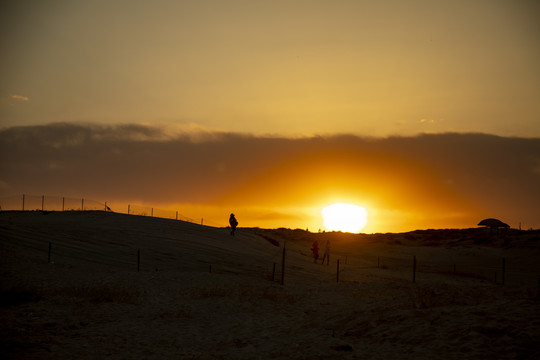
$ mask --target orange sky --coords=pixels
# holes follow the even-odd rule
[[[295,154],[264,168],[255,176],[232,186],[231,191],[218,198],[219,203],[235,207],[258,202],[268,208],[281,209],[292,217],[291,222],[300,227],[307,227],[314,231],[321,229],[320,208],[336,202],[351,203],[365,207],[370,215],[369,224],[363,231],[370,232],[416,227],[467,226],[467,216],[472,216],[479,211],[451,187],[445,185],[443,181],[433,170],[422,164],[422,159],[415,160],[392,153],[367,152],[363,149],[356,150],[347,146],[341,146],[332,141],[328,146],[307,153]],[[269,226],[276,226],[276,222],[269,222]],[[245,216],[250,217],[249,208]]]
[[[540,227],[539,203],[540,73],[540,3],[536,1],[329,0],[71,1],[0,1],[1,64],[0,69],[0,197],[28,193],[91,198],[124,205],[129,202],[175,208],[192,218],[203,217],[222,226],[233,210],[243,226],[321,228],[320,208],[338,201],[365,206],[370,214],[366,232],[473,226],[484,217],[499,217],[513,226]]]
[[[109,127],[94,125],[55,124],[46,126],[9,128],[0,131],[1,168],[0,198],[21,194],[62,196],[105,201],[116,211],[126,212],[128,203],[164,209],[178,210],[181,215],[194,219],[204,218],[207,225],[226,226],[229,212],[235,212],[242,226],[307,228],[313,231],[323,229],[320,212],[323,207],[336,202],[352,203],[367,208],[369,217],[365,232],[390,232],[432,228],[453,228],[474,227],[483,218],[496,217],[517,228],[521,223],[523,228],[540,227],[540,139],[508,138],[482,134],[436,134],[411,137],[365,138],[350,135],[298,138],[266,137],[229,133],[172,134],[167,129],[134,125]]]

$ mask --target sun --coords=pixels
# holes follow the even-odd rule
[[[345,232],[358,233],[366,226],[368,214],[366,209],[360,206],[349,204],[337,203],[323,208],[321,212],[325,229],[329,231],[341,231]]]

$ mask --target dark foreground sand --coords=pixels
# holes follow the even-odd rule
[[[436,231],[378,235],[311,234],[301,231],[239,229],[236,237],[231,237],[226,230],[177,221],[99,212],[1,212],[0,216],[1,296],[0,322],[1,332],[0,358],[8,359],[340,359],[540,359],[540,238],[538,232],[494,234],[478,231]],[[313,238],[322,243],[331,238],[332,254],[330,266],[315,264],[308,254]],[[285,285],[280,285],[282,249],[286,239]],[[417,271],[412,282],[412,256],[417,258]],[[505,261],[505,284],[501,285],[503,257]],[[340,263],[340,277],[337,283],[337,259]]]

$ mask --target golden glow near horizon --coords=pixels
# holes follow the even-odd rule
[[[323,222],[325,229],[329,231],[339,231],[357,233],[361,231],[366,225],[368,221],[368,214],[366,209],[360,206],[349,204],[338,203],[324,207],[321,211],[324,220]]]
[[[337,202],[352,203],[359,201],[370,213],[363,232],[396,231],[419,228],[474,226],[480,218],[507,215],[514,223],[538,223],[538,207],[530,201],[538,192],[538,153],[523,140],[540,138],[540,1],[326,0],[238,0],[70,1],[0,1],[3,31],[0,94],[0,132],[6,129],[0,181],[0,196],[29,192],[94,194],[96,199],[145,202],[148,206],[182,204],[178,211],[191,218],[204,217],[226,225],[229,213],[236,213],[241,226],[323,229],[320,207]],[[81,178],[65,183],[79,173]]]

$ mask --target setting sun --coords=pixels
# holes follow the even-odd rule
[[[367,225],[367,213],[366,209],[360,206],[353,205],[349,204],[337,203],[323,208],[321,212],[323,217],[323,221],[325,229],[331,231],[339,231],[356,233],[362,230]]]

